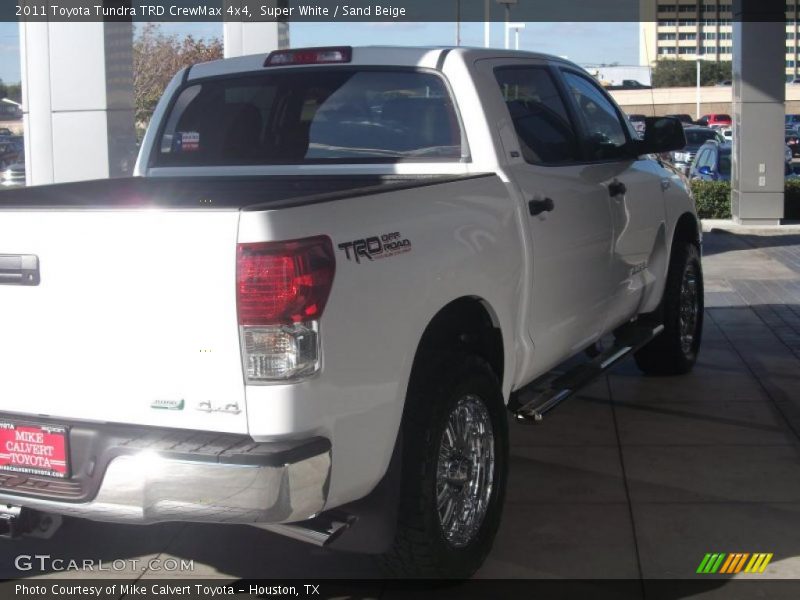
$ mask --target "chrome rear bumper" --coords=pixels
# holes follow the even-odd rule
[[[244,436],[220,436],[213,439],[223,451],[208,452],[209,443],[202,446],[203,451],[186,452],[187,436],[195,432],[178,432],[176,440],[165,435],[159,438],[155,449],[136,444],[96,443],[108,456],[87,459],[75,465],[75,473],[70,481],[4,472],[0,481],[0,503],[46,512],[101,521],[143,524],[174,521],[260,524],[293,522],[311,518],[323,510],[327,497],[331,464],[331,449],[329,440],[318,438],[292,443],[256,443]],[[88,492],[83,496],[62,491],[80,480]],[[218,443],[220,437],[225,438],[225,444]],[[95,462],[106,468],[95,468]]]

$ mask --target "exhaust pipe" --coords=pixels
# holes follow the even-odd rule
[[[25,536],[46,539],[50,538],[60,527],[62,522],[62,516],[45,513],[22,507],[10,505],[2,505],[0,509],[0,538],[15,539]]]
[[[255,524],[256,527],[263,529],[300,541],[312,544],[322,548],[335,539],[351,526],[356,517],[332,512],[334,514],[323,514],[308,520],[294,523],[274,524]]]

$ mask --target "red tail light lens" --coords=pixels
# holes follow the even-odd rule
[[[264,66],[281,66],[315,64],[325,64],[350,63],[352,59],[352,47],[318,47],[316,48],[307,48],[288,50],[280,50],[271,52],[265,61]]]
[[[335,269],[335,259],[331,240],[326,235],[309,238],[282,242],[251,243],[239,244],[237,250],[237,289],[238,321],[240,325],[267,325],[304,322],[320,318],[327,300],[333,281]]]

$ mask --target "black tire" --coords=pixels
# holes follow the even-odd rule
[[[428,368],[415,369],[409,389],[402,425],[403,445],[402,477],[396,534],[391,550],[381,557],[385,573],[391,577],[468,578],[480,567],[490,550],[499,525],[507,480],[508,440],[506,409],[497,377],[485,361],[475,356],[456,355],[428,363]],[[493,434],[493,445],[494,457],[491,491],[485,493],[488,500],[483,518],[475,520],[476,526],[468,541],[456,544],[448,540],[437,506],[437,480],[441,487],[443,480],[437,476],[440,449],[451,413],[465,402],[472,403],[475,398],[485,407]],[[480,470],[469,468],[469,477]]]
[[[697,247],[689,242],[675,245],[671,258],[665,289],[660,308],[650,317],[660,320],[664,327],[664,331],[650,343],[635,354],[635,359],[638,366],[644,373],[655,375],[676,375],[688,373],[695,364],[701,343],[703,323],[703,279],[700,255]],[[689,304],[693,305],[694,320],[690,319]],[[694,280],[693,293],[690,289]],[[693,296],[692,301],[686,295]]]

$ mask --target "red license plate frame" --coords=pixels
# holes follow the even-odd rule
[[[61,425],[35,423],[2,419],[0,423],[0,471],[31,475],[65,479],[70,477],[69,447],[69,428]]]

